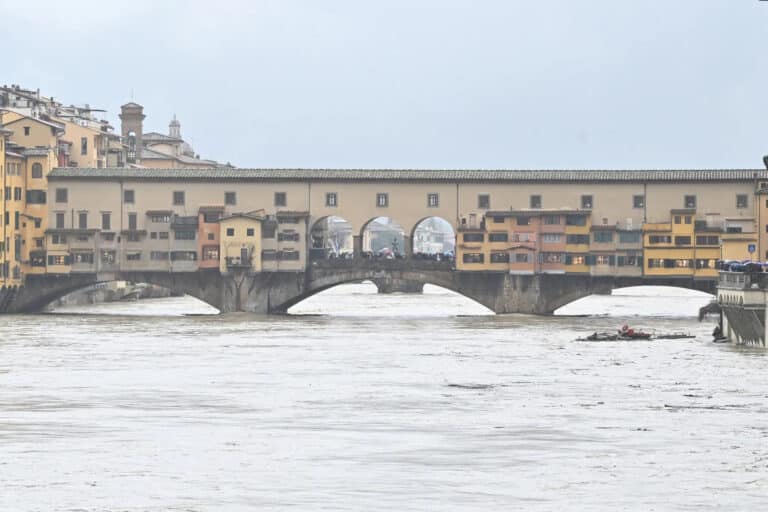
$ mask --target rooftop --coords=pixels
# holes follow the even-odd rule
[[[199,169],[192,168],[172,169],[150,168],[57,168],[50,173],[49,179],[121,180],[204,181],[395,181],[434,182],[607,182],[750,182],[756,179],[768,179],[768,169],[713,169],[647,170],[508,170],[386,169],[267,169],[221,168]]]

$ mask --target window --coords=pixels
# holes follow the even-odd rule
[[[546,233],[542,234],[542,242],[545,243],[560,243],[561,241],[561,234],[557,233]]]
[[[54,245],[65,244],[66,242],[66,236],[63,235],[53,234],[51,236],[51,243]]]
[[[203,222],[206,223],[216,223],[221,217],[221,213],[219,212],[205,212],[203,215]]]
[[[211,241],[215,240],[215,234],[213,233],[209,233],[207,234],[207,238],[210,242]]]
[[[545,252],[541,252],[540,255],[540,259],[541,263],[546,264],[561,264],[563,261],[563,253]]]
[[[10,201],[12,197],[12,188],[10,187],[5,187],[4,192],[4,198],[6,201]]]
[[[331,193],[326,193],[325,197],[325,201],[326,207],[334,207],[338,206],[337,195],[335,192],[329,192]]]
[[[30,135],[30,128],[29,126],[25,126],[23,129],[25,137]]]
[[[463,263],[477,264],[477,263],[481,264],[484,263],[484,254],[480,253],[464,253],[462,259]]]
[[[262,239],[274,239],[276,235],[276,228],[275,224],[270,222],[262,223],[261,233],[262,231]]]
[[[440,206],[439,205],[439,195],[436,193],[431,193],[427,194],[427,206],[432,208]]]
[[[560,216],[556,215],[546,215],[544,216],[543,217],[543,223],[546,225],[558,225],[562,222]]]
[[[139,232],[128,232],[126,236],[126,240],[129,242],[140,242],[141,240],[141,236]]]
[[[137,228],[137,214],[135,213],[129,213],[128,216],[128,229],[131,230],[136,230]]]
[[[225,196],[224,200],[226,205],[235,205],[236,203],[236,192],[232,191],[233,192],[225,192]]]
[[[173,205],[184,205],[185,203],[185,195],[184,191],[173,191]]]
[[[102,239],[106,241],[114,241],[115,237],[115,233],[102,233],[101,236]]]
[[[515,242],[524,242],[535,241],[535,236],[531,233],[523,232],[521,233],[513,233],[512,236],[512,241]]]
[[[87,155],[88,153],[88,138],[86,137],[81,137],[81,149],[80,154],[83,155]]]
[[[619,243],[639,243],[641,240],[641,233],[638,231],[630,231],[626,232],[619,232]]]
[[[463,236],[463,241],[466,242],[483,242],[484,240],[484,234],[482,233],[464,233]]]
[[[530,208],[534,209],[538,209],[542,208],[542,202],[541,195],[531,195],[530,198],[529,205],[530,203]]]
[[[107,231],[111,229],[111,214],[108,212],[102,212],[102,230],[106,230]]]
[[[566,215],[566,225],[571,226],[585,226],[587,221],[586,216],[580,215]]]
[[[489,236],[489,242],[507,242],[508,240],[508,234],[506,233],[490,233]]]
[[[287,193],[285,192],[275,192],[274,195],[274,206],[282,207],[287,206]]]
[[[94,255],[91,251],[86,253],[75,253],[72,255],[73,263],[78,264],[94,264]]]
[[[376,196],[376,206],[379,207],[387,207],[388,205],[388,194],[386,193],[378,193]]]
[[[525,225],[529,225],[530,220],[529,217],[524,217],[520,216],[522,217],[517,217],[517,225],[523,226]]]
[[[20,201],[22,198],[22,188],[20,187],[14,187],[13,192],[13,199],[16,201]]]
[[[680,246],[687,246],[691,245],[691,237],[689,236],[675,236],[675,245]]]
[[[273,261],[277,260],[277,252],[274,250],[263,250],[261,254],[262,258],[262,261]]]
[[[180,230],[174,232],[174,236],[175,240],[195,240],[196,238],[196,231],[188,231]]]
[[[278,253],[278,259],[282,260],[293,261],[299,260],[299,252],[294,250],[283,250]]]
[[[594,263],[597,265],[608,265],[613,266],[614,264],[614,256],[610,255],[596,255],[594,258]]]
[[[20,227],[20,212],[18,211],[16,211],[14,215],[14,229],[19,229]]]
[[[684,208],[691,209],[696,208],[696,196],[694,195],[685,195],[684,198]]]
[[[31,175],[33,179],[39,179],[43,177],[43,173],[42,166],[40,163],[33,163],[31,171]]]
[[[704,245],[715,246],[719,245],[719,237],[710,235],[700,235],[696,237],[696,245]]]
[[[169,258],[169,253],[164,251],[151,251],[150,254],[150,259],[156,261],[167,261]]]
[[[687,216],[684,217],[684,223],[690,225],[692,222],[692,216],[687,215]]]
[[[126,254],[126,259],[129,261],[140,261],[141,259],[141,252],[132,252]]]
[[[168,240],[169,238],[169,234],[166,230],[166,232],[158,232],[159,239],[162,240]]]
[[[234,228],[227,228],[226,231],[226,236],[230,237],[234,236],[235,231]]]
[[[57,212],[56,215],[55,219],[56,219],[55,223],[55,227],[58,229],[64,229],[64,213],[60,212]]]
[[[566,237],[566,244],[589,244],[589,234],[567,234]]]
[[[135,201],[135,194],[134,190],[124,190],[124,203],[133,204]]]
[[[633,208],[640,209],[644,208],[645,206],[645,199],[644,195],[634,195],[633,198]]]
[[[57,188],[55,192],[55,201],[58,203],[66,203],[68,200],[68,189],[64,188]]]
[[[290,231],[288,232],[282,232],[278,233],[278,238],[277,236],[278,241],[299,241],[299,233],[294,231]]]
[[[518,263],[528,263],[530,260],[530,255],[527,253],[516,253],[515,256],[515,262]]]
[[[490,257],[490,263],[507,263],[510,261],[509,252],[491,252]]]
[[[41,227],[41,219],[39,218],[35,218],[34,221],[34,226],[37,230],[38,229]]]
[[[80,212],[78,216],[78,225],[79,229],[87,229],[88,220],[88,216],[87,212]]]
[[[478,208],[481,209],[489,209],[490,207],[490,195],[488,194],[479,194],[478,197]]]
[[[219,260],[219,247],[215,245],[207,245],[203,247],[202,254],[202,260]]]
[[[593,196],[591,195],[582,195],[581,198],[581,208],[584,209],[592,209],[593,207]]]
[[[567,254],[565,260],[566,265],[586,265],[586,259],[584,255],[576,254]]]
[[[281,224],[298,224],[299,222],[299,218],[297,217],[288,216],[288,217],[284,216],[280,216],[278,219],[278,223]]]
[[[150,239],[157,239],[158,233],[156,232],[150,232]]]
[[[504,223],[505,219],[504,217],[500,216],[493,216],[492,219],[493,223]]]
[[[681,224],[682,220],[682,216],[678,215],[677,215],[675,216],[674,217],[674,224]]]
[[[593,233],[593,238],[594,242],[599,243],[608,243],[613,242],[613,232],[609,231],[597,231]]]
[[[649,238],[649,244],[668,244],[672,242],[672,237],[669,235],[650,235]]]
[[[635,255],[629,254],[625,256],[617,256],[617,266],[642,266],[642,258]]]
[[[27,204],[46,204],[46,192],[43,190],[27,190],[26,199]]]
[[[740,209],[743,209],[748,207],[748,196],[745,194],[737,194],[736,197],[736,207]]]
[[[57,255],[48,255],[48,266],[63,265],[67,265],[71,262],[69,256]]]
[[[248,237],[252,237],[255,235],[255,231],[254,228],[247,228],[246,231],[246,236]]]

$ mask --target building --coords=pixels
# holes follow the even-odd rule
[[[181,137],[181,126],[175,115],[169,124],[169,133],[143,132],[143,122],[146,117],[142,106],[134,102],[130,102],[121,106],[121,132],[128,145],[128,163],[153,168],[203,168],[224,167],[216,161],[200,159],[191,146]]]

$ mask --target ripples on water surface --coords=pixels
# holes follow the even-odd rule
[[[184,298],[61,309],[68,314],[0,317],[0,510],[227,510],[276,509],[319,510],[761,510],[768,506],[768,391],[765,352],[709,343],[712,321],[699,324],[693,316],[706,299],[696,295],[596,297],[571,305],[560,313],[608,315],[593,317],[488,316],[488,311],[444,290],[429,288],[425,295],[377,296],[371,284],[338,287],[293,308],[298,317],[264,317],[251,315],[177,316],[183,313],[211,313],[209,307]],[[625,322],[665,330],[686,330],[698,335],[696,340],[587,343],[572,340],[593,330],[610,330]]]

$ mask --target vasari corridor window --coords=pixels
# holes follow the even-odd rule
[[[429,193],[427,196],[427,206],[432,208],[440,206],[439,205],[439,195],[436,193]]]
[[[235,205],[236,203],[236,192],[232,191],[233,192],[225,192],[225,204],[228,205]]]
[[[281,207],[287,206],[287,193],[285,192],[275,192],[274,195],[274,206]]]
[[[581,198],[581,208],[584,209],[592,209],[594,205],[593,200],[593,196],[591,195],[582,195]]]
[[[331,193],[326,193],[326,201],[325,203],[327,207],[334,207],[338,206],[338,201],[337,194],[334,192],[329,192]]]
[[[645,196],[643,195],[634,195],[633,198],[633,208],[637,209],[641,209],[645,207]]]
[[[488,194],[479,194],[478,197],[478,208],[481,209],[489,209],[490,207],[490,195]]]
[[[541,195],[531,195],[529,204],[531,209],[538,209],[542,208],[542,200]]]
[[[748,198],[747,194],[737,194],[736,197],[736,207],[739,209],[743,209],[748,207]]]
[[[388,205],[388,194],[386,193],[378,193],[376,196],[376,206],[379,207],[387,207]]]
[[[684,208],[691,209],[696,208],[696,196],[694,195],[685,195],[684,198]]]
[[[174,191],[173,194],[173,205],[184,205],[185,203],[185,195],[184,191]]]
[[[135,201],[135,195],[134,190],[124,190],[123,198],[124,202],[124,203],[133,204]]]

